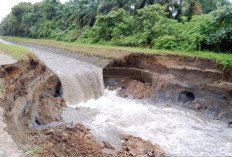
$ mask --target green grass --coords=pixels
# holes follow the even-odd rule
[[[39,154],[42,150],[41,146],[36,145],[34,146],[29,146],[24,149],[24,153],[25,152],[27,157],[39,157]]]
[[[17,60],[21,59],[26,56],[26,55],[30,53],[30,51],[24,48],[13,45],[10,45],[4,44],[0,42],[0,51],[2,51],[7,54],[13,58]]]
[[[78,53],[82,53],[88,55],[92,55],[108,59],[115,59],[120,58],[131,53],[136,53],[157,54],[159,53],[164,54],[174,54],[184,56],[189,56],[203,58],[209,58],[214,60],[225,67],[232,67],[232,54],[230,53],[219,53],[207,51],[193,51],[195,52],[182,51],[159,50],[149,48],[131,47],[111,46],[111,45],[89,44],[85,44],[78,41],[70,43],[60,41],[56,41],[51,39],[32,39],[28,38],[10,37],[1,37],[1,38],[12,41],[18,42],[22,42],[34,44],[37,44],[45,46],[58,48]]]
[[[5,89],[1,88],[0,89],[0,100],[3,96],[4,91],[5,93]]]

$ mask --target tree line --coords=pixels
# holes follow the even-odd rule
[[[71,0],[63,4],[56,0],[45,0],[34,4],[23,2],[13,7],[11,13],[4,18],[0,25],[0,31],[1,35],[37,38],[52,38],[58,40],[67,41],[71,42],[77,40],[82,42],[108,44],[123,46],[133,46],[148,47],[159,49],[184,50],[190,51],[199,50],[207,50],[228,52],[232,52],[232,4],[227,0]]]

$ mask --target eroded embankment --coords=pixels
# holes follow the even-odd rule
[[[9,134],[5,129],[6,125],[4,122],[4,115],[3,117],[4,111],[2,107],[0,102],[0,155],[1,157],[6,156],[12,157],[17,156],[21,156],[22,154],[21,150],[19,149],[17,145],[13,140],[11,136]],[[0,51],[0,65],[8,64],[12,64],[16,62],[16,60],[15,60],[6,54],[4,52]],[[4,90],[5,89],[1,88],[1,79],[0,82],[0,98],[2,98],[2,93],[3,95]]]
[[[228,122],[232,121],[232,69],[229,68],[223,69],[223,67],[215,63],[212,59],[208,59],[191,57],[174,55],[154,54],[150,55],[142,54],[131,54],[128,56],[124,57],[124,59],[112,61],[104,70],[104,78],[106,85],[110,85],[112,88],[123,87],[119,94],[125,97],[128,96],[127,93],[134,95],[137,98],[145,98],[143,97],[153,98],[154,100],[169,101],[176,104],[181,104],[192,109],[199,110],[215,118]]]
[[[14,139],[20,143],[24,143],[28,140],[25,136],[25,130],[29,127],[35,127],[39,124],[46,122],[50,122],[54,120],[58,115],[54,116],[53,114],[57,114],[56,110],[63,107],[64,104],[62,99],[57,97],[60,89],[61,88],[61,84],[57,76],[52,72],[40,61],[33,55],[29,55],[24,59],[19,61],[14,64],[9,64],[0,66],[1,89],[3,89],[1,103],[5,110],[5,120],[8,126],[8,130],[10,134],[14,137]],[[47,100],[49,96],[53,97],[48,100],[53,103],[53,108],[49,108],[49,103],[44,104],[43,102]],[[46,112],[43,111],[46,105]],[[59,98],[59,101],[55,100]]]
[[[12,64],[4,65],[0,66],[1,89],[4,89],[0,101],[5,111],[4,115],[7,126],[7,130],[18,144],[26,144],[37,145],[42,149],[39,153],[40,156],[121,156],[132,156],[143,155],[159,157],[165,156],[164,151],[157,144],[153,145],[150,141],[145,141],[140,138],[136,138],[131,136],[120,136],[124,141],[122,150],[113,154],[107,154],[102,151],[103,148],[108,148],[113,149],[113,147],[107,142],[96,143],[92,135],[86,127],[80,124],[66,124],[62,123],[62,119],[60,116],[60,111],[66,106],[65,102],[61,97],[61,83],[58,77],[39,60],[33,55],[29,55],[24,59]],[[56,125],[47,126],[45,125],[50,124],[56,121]]]

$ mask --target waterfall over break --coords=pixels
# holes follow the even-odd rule
[[[102,96],[104,90],[103,80],[102,69],[93,65],[63,56],[55,54],[50,53],[43,50],[31,48],[32,51],[52,70],[58,75],[61,81],[63,89],[63,96],[65,100],[66,100],[68,104],[77,104],[81,102],[84,102],[90,99],[96,99]]]
[[[231,128],[229,128],[227,124],[215,119],[209,119],[201,114],[201,113],[174,105],[168,102],[162,102],[150,100],[145,100],[131,99],[130,97],[124,98],[118,96],[116,91],[110,91],[106,88],[103,94],[103,78],[101,69],[92,65],[67,57],[51,53],[46,49],[39,49],[28,46],[26,47],[29,48],[51,69],[58,75],[63,87],[63,95],[68,103],[68,107],[63,110],[62,114],[63,122],[68,123],[80,123],[88,127],[93,135],[96,142],[106,141],[112,144],[117,150],[121,150],[121,140],[118,136],[122,134],[136,136],[152,142],[160,144],[168,156],[231,156],[232,152],[232,139]],[[1,139],[6,140],[7,136],[5,136]],[[190,94],[190,98],[195,96]],[[50,125],[55,125],[51,123]]]
[[[102,96],[104,91],[104,87],[102,69],[91,64],[67,57],[60,55],[52,53],[45,49],[39,49],[35,48],[32,46],[25,46],[29,49],[43,61],[52,71],[56,73],[61,81],[63,89],[63,96],[67,103],[68,104],[72,105],[77,104],[81,102],[84,102],[90,99],[96,99]],[[13,44],[13,43],[0,39],[0,42],[7,44]],[[19,45],[21,44],[17,44],[15,45]]]

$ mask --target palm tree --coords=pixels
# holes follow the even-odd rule
[[[177,19],[180,19],[181,16],[186,16],[190,19],[192,16],[193,15],[198,15],[202,14],[202,10],[201,5],[199,2],[199,0],[138,0],[135,6],[135,10],[140,9],[148,5],[159,4],[165,7],[166,12],[167,12],[170,14],[168,15]]]
[[[148,5],[159,4],[163,6],[167,6],[165,5],[178,1],[176,0],[137,0],[136,7],[135,6],[136,11],[138,9],[140,9]]]
[[[73,0],[66,3],[65,12],[66,15],[61,14],[63,18],[64,16],[69,19],[68,20],[68,21],[74,23],[72,24],[77,24],[83,27],[86,25],[93,25],[96,16],[100,14],[106,14],[113,10],[116,10],[120,8],[124,8],[126,10],[130,11],[132,10],[132,6],[135,2],[136,0],[90,0]]]
[[[67,18],[69,23],[76,24],[82,27],[88,24],[88,25],[92,25],[95,20],[95,16],[96,17],[99,4],[99,1],[93,0],[74,0],[72,1],[68,1],[70,2],[66,3],[65,8],[64,15],[62,15],[62,16]]]
[[[181,12],[177,18],[179,18],[181,16],[187,16],[189,20],[191,19],[193,15],[201,15],[203,12],[201,5],[199,1],[200,0],[187,0],[183,1],[183,2],[180,7],[181,8]]]
[[[98,14],[106,14],[113,10],[118,10],[119,8],[123,8],[128,11],[132,12],[133,10],[132,8],[136,1],[137,0],[102,0],[102,1],[98,9]]]

